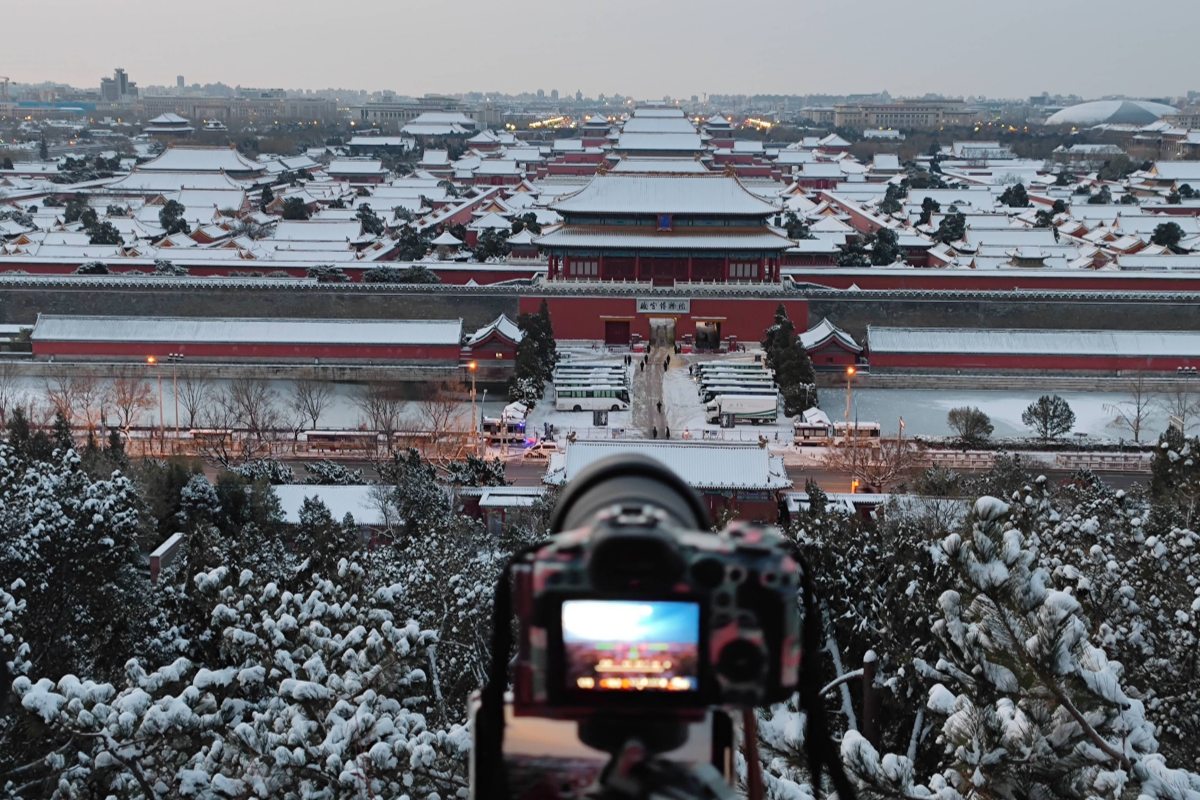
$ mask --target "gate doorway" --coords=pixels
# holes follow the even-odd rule
[[[676,319],[667,317],[669,318],[649,318],[650,335],[649,340],[651,346],[658,346],[673,347],[675,343],[676,329]]]
[[[720,346],[720,323],[715,321],[696,322],[695,345],[697,350],[712,351],[718,350]]]

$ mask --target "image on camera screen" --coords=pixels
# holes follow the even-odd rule
[[[587,692],[693,692],[699,690],[700,634],[700,606],[694,602],[622,600],[567,600],[562,603],[561,615],[565,661],[565,689]]]

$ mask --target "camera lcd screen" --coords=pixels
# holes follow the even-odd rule
[[[693,602],[625,600],[565,600],[560,607],[565,666],[565,690],[584,692],[696,692],[700,690],[700,641],[701,629],[700,606]]]

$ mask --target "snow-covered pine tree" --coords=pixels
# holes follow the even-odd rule
[[[442,798],[454,796],[466,783],[463,768],[469,738],[460,726],[431,731],[422,712],[431,697],[425,668],[436,637],[398,611],[405,603],[400,586],[365,592],[362,567],[343,561],[332,581],[314,575],[307,587],[294,593],[223,567],[195,576],[196,591],[209,596],[213,611],[210,626],[219,639],[218,655],[207,664],[182,659],[149,670],[136,660],[127,663],[120,686],[67,676],[59,680],[18,677],[13,688],[31,719],[44,728],[51,757],[27,770],[23,796],[158,796],[324,798]]]
[[[23,635],[31,645],[33,665],[40,674],[58,677],[66,673],[108,676],[118,673],[125,656],[145,633],[147,581],[141,570],[142,557],[138,545],[140,501],[131,483],[117,472],[105,480],[94,480],[81,469],[79,456],[72,450],[57,453],[53,461],[22,461],[7,444],[0,447],[0,586],[12,586],[18,579],[26,584],[20,595],[27,607]]]
[[[1075,597],[1052,586],[1052,576],[1039,559],[1037,520],[1056,520],[1042,486],[1025,494],[1016,510],[998,499],[985,497],[975,503],[971,532],[946,536],[940,547],[957,568],[957,587],[944,591],[939,600],[942,618],[932,628],[942,644],[941,656],[922,670],[934,683],[926,707],[941,719],[942,768],[922,785],[908,757],[888,753],[882,757],[858,732],[848,731],[841,746],[845,765],[870,792],[888,796],[958,798],[983,796],[1004,798],[1097,797],[1200,797],[1200,775],[1169,768],[1158,750],[1154,727],[1145,717],[1144,704],[1123,686],[1124,668],[1091,642],[1090,628]]]

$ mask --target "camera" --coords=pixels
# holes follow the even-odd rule
[[[713,747],[710,762],[679,765],[656,757],[681,747],[707,724],[718,741],[722,708],[746,709],[788,699],[802,680],[801,565],[777,530],[738,521],[715,533],[703,502],[680,477],[652,458],[630,454],[601,459],[581,472],[560,497],[551,520],[551,539],[516,556],[498,586],[492,672],[476,720],[476,785],[484,786],[497,772],[503,776],[504,690],[511,679],[511,724],[530,718],[576,722],[579,742],[613,757],[598,780],[609,790],[620,783],[621,764],[638,763],[640,768],[624,771],[625,791],[589,797],[649,797],[651,787],[671,785],[685,797],[727,797],[732,758]],[[513,634],[512,617],[516,617],[515,658],[508,663]]]
[[[746,707],[781,701],[796,691],[800,669],[799,567],[786,542],[775,529],[735,522],[717,534],[710,531],[706,511],[690,488],[669,470],[650,459],[621,456],[597,462],[566,490],[556,509],[551,529],[561,532],[513,565],[514,607],[519,623],[518,654],[514,674],[515,714],[583,720],[595,715],[666,712],[688,717],[714,705]]]

